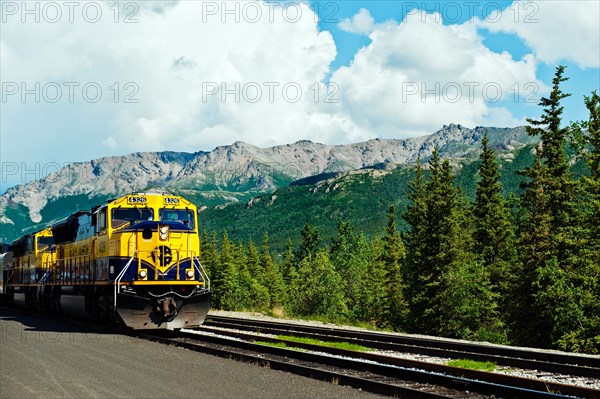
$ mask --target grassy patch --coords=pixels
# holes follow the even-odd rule
[[[333,319],[323,315],[311,315],[307,316],[297,315],[288,315],[279,318],[290,320],[317,321],[326,324],[332,324],[343,327],[349,326],[354,327],[362,328],[373,331],[392,332],[403,332],[401,331],[397,331],[391,328],[381,327],[378,326],[373,323],[366,322],[358,320],[351,320],[347,318],[343,317]],[[278,317],[271,313],[266,313],[267,316]]]
[[[285,344],[287,343],[280,342],[272,343],[274,342],[257,341],[252,342],[259,345],[260,345],[276,347],[281,348],[287,348],[289,347]]]
[[[490,372],[494,370],[496,366],[495,362],[485,361],[487,362],[476,361],[468,359],[456,359],[447,362],[448,366],[458,367],[477,370],[486,371]]]
[[[360,351],[364,352],[373,350],[374,349],[347,342],[334,342],[320,341],[320,340],[302,337],[286,336],[277,336],[278,339],[286,340],[290,341],[327,347],[345,350]]]

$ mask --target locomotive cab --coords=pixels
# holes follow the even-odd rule
[[[120,198],[97,210],[99,225],[106,219],[106,228],[99,235],[97,241],[99,257],[106,256],[109,260],[107,274],[115,285],[116,311],[126,324],[135,328],[180,328],[200,325],[208,312],[210,300],[210,289],[208,276],[199,262],[199,241],[196,206],[180,197],[156,194],[137,194]]]
[[[50,276],[56,253],[52,232],[49,227],[38,232],[26,235],[15,241],[9,246],[9,252],[4,257],[4,270],[3,274],[4,294],[9,304],[15,304],[19,306],[34,308],[43,307],[44,284]]]

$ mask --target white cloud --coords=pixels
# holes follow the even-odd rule
[[[523,89],[528,82],[543,90],[543,84],[536,79],[536,61],[531,55],[517,62],[507,53],[497,54],[485,47],[477,33],[477,27],[471,23],[460,25],[443,25],[439,14],[427,14],[421,11],[410,13],[402,23],[378,25],[370,35],[371,44],[359,51],[350,66],[341,68],[333,74],[332,78],[340,87],[340,112],[347,112],[358,126],[358,130],[371,131],[381,137],[396,137],[402,135],[426,134],[451,121],[468,126],[482,125],[513,126],[520,124],[507,109],[493,106],[496,100],[512,101],[517,87]]]
[[[218,9],[227,2],[185,2],[156,4],[160,7],[141,7],[136,13],[137,24],[114,23],[111,3],[103,3],[103,19],[93,25],[79,18],[73,23],[22,23],[14,18],[2,25],[1,64],[3,82],[79,83],[74,104],[64,100],[57,104],[10,101],[3,105],[3,152],[17,161],[40,154],[53,154],[51,160],[70,160],[127,152],[160,150],[199,151],[240,140],[264,147],[304,139],[330,143],[354,142],[375,137],[403,137],[430,133],[445,124],[514,126],[519,123],[506,108],[494,107],[485,97],[512,98],[514,87],[522,88],[528,82],[542,86],[535,78],[536,62],[531,55],[515,61],[508,53],[496,54],[483,45],[475,24],[444,26],[436,14],[412,13],[405,21],[374,24],[368,10],[362,10],[343,26],[350,31],[370,34],[371,43],[357,53],[351,65],[333,72],[329,93],[321,86],[337,53],[331,33],[318,30],[316,17],[308,5],[296,3],[268,4],[248,2],[227,3],[234,14]],[[95,103],[81,101],[81,87],[87,82],[95,82],[104,90],[101,100]],[[26,134],[31,142],[26,154],[18,151]],[[133,103],[123,102],[127,95],[140,101]],[[263,18],[253,21],[258,9]],[[257,88],[262,94],[256,100]]]
[[[135,14],[136,24],[114,23],[111,4],[103,2],[102,18],[98,23],[90,24],[80,18],[73,23],[21,23],[19,14],[9,19],[2,29],[2,80],[18,82],[43,82],[97,82],[103,89],[102,101],[92,104],[81,102],[67,105],[73,110],[109,116],[101,121],[106,127],[102,143],[109,148],[120,148],[125,151],[173,149],[194,151],[237,140],[249,141],[259,145],[287,142],[303,136],[315,140],[328,140],[323,129],[335,131],[336,117],[325,113],[314,117],[316,84],[323,81],[336,54],[336,48],[331,33],[318,31],[315,14],[306,4],[298,3],[276,5],[256,2],[185,2],[163,7],[141,7]],[[115,82],[119,83],[119,104],[112,103]],[[125,96],[133,93],[138,103],[123,103]],[[260,101],[254,102],[256,87],[261,91]],[[208,96],[205,91],[214,87],[220,91]],[[223,89],[235,92],[221,95]],[[68,131],[61,138],[67,142]],[[14,107],[31,105],[13,104]]]
[[[478,21],[478,25],[493,32],[501,32],[518,35],[533,51],[536,57],[543,62],[551,64],[563,61],[572,61],[584,68],[600,68],[600,1],[558,1],[516,1],[509,7],[501,11],[496,11],[491,14],[483,21]]]
[[[358,13],[354,15],[351,19],[347,18],[344,19],[338,23],[338,27],[342,30],[352,33],[363,34],[368,34],[372,32],[375,25],[374,20],[369,11],[363,8],[361,8]]]

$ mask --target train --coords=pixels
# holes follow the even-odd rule
[[[0,268],[2,276],[1,292],[3,299],[8,305],[33,309],[46,313],[67,315],[123,325],[133,329],[165,329],[176,330],[201,326],[208,313],[211,299],[210,278],[200,261],[200,244],[198,230],[198,214],[196,206],[178,195],[151,193],[134,193],[107,201],[86,211],[77,211],[63,220],[36,232],[25,235],[12,242],[0,257]]]

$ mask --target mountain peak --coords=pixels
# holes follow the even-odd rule
[[[300,145],[303,146],[315,144],[321,144],[319,143],[314,143],[313,141],[305,139],[301,140],[299,140],[292,144],[296,145]]]
[[[535,138],[528,136],[524,128],[493,128],[479,127],[470,129],[458,124],[450,124],[428,136],[403,139],[373,139],[360,143],[341,145],[329,145],[303,140],[290,144],[263,149],[239,140],[228,146],[220,146],[209,152],[141,152],[123,156],[113,156],[71,164],[44,178],[10,188],[0,197],[0,225],[7,235],[17,236],[34,223],[49,224],[56,218],[67,216],[74,207],[85,208],[109,197],[129,192],[141,192],[153,188],[165,188],[191,198],[199,205],[216,205],[247,200],[251,196],[275,190],[297,180],[322,174],[345,172],[367,167],[386,168],[390,165],[413,163],[419,157],[426,161],[436,146],[444,158],[473,159],[479,155],[480,149],[479,141],[486,131],[489,135],[492,148],[509,151],[534,142]],[[62,201],[69,201],[69,206],[60,205]]]

